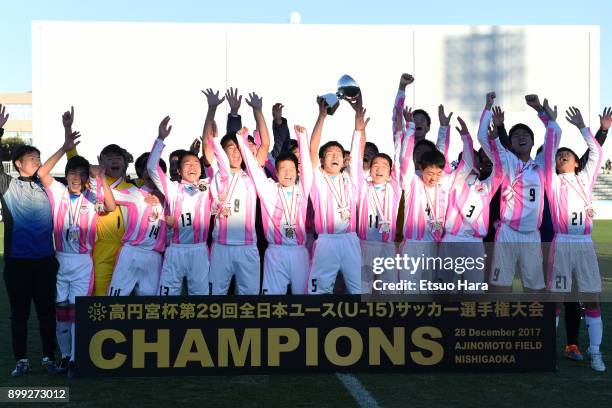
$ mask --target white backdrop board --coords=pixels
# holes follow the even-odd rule
[[[46,159],[62,142],[61,113],[74,104],[76,111],[75,129],[83,133],[79,152],[93,161],[105,144],[117,143],[126,148],[136,157],[150,148],[156,135],[158,123],[168,113],[172,118],[173,132],[168,141],[167,153],[178,148],[187,148],[195,137],[201,134],[207,102],[199,90],[210,87],[224,91],[229,86],[238,87],[245,97],[252,90],[263,96],[266,119],[271,128],[271,106],[281,101],[292,132],[294,123],[311,129],[317,116],[316,95],[335,91],[337,79],[344,74],[350,74],[361,86],[370,121],[367,137],[387,153],[391,152],[391,110],[400,74],[404,72],[414,73],[415,83],[408,93],[407,104],[428,110],[433,122],[428,138],[435,139],[438,127],[437,106],[443,102],[450,111],[465,118],[475,138],[477,123],[487,90],[496,90],[499,104],[505,109],[507,125],[521,121],[530,125],[536,134],[536,147],[543,141],[543,127],[524,102],[524,94],[537,93],[547,97],[563,111],[571,104],[580,107],[594,131],[598,128],[599,92],[599,26],[385,26],[363,25],[281,25],[73,22],[34,21],[33,26],[33,140]],[[335,115],[327,120],[322,141],[337,139],[348,148],[353,126],[353,111],[344,102]],[[574,148],[581,154],[586,148],[577,131],[560,118],[565,133],[562,144]],[[254,122],[250,108],[243,102],[241,109],[244,124],[252,130]],[[225,103],[217,112],[217,121],[222,133],[229,108]],[[460,151],[458,135],[453,131],[452,158]]]

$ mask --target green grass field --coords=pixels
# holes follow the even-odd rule
[[[28,347],[33,371],[25,377],[14,379],[9,375],[14,366],[10,342],[9,308],[4,283],[0,290],[0,331],[2,338],[0,349],[0,386],[70,386],[71,405],[86,407],[130,406],[135,407],[162,406],[189,407],[193,406],[222,407],[350,407],[359,405],[336,375],[304,375],[197,377],[106,379],[83,379],[70,382],[62,377],[52,377],[42,370],[39,363],[40,349],[37,321],[33,309],[29,327],[30,331]],[[558,372],[543,374],[430,374],[426,375],[390,374],[355,374],[380,407],[554,407],[612,407],[612,305],[604,302],[602,309],[604,324],[604,341],[601,347],[608,370],[603,374],[592,371],[586,361],[579,363],[567,360],[560,354],[566,338],[562,318],[558,332]],[[594,235],[599,256],[605,291],[612,292],[612,221],[598,221]],[[582,323],[580,344],[584,350],[588,342],[585,327]],[[0,223],[0,237],[4,226]]]

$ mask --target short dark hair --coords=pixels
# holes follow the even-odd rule
[[[431,119],[429,115],[425,110],[421,109],[417,109],[412,112],[413,116],[413,117],[417,114],[421,114],[425,116],[426,120],[428,126],[431,126]]]
[[[190,151],[185,151],[179,158],[178,166],[180,167],[186,157],[191,157],[189,156],[195,157],[198,161],[199,163],[200,159],[199,156],[197,154]]]
[[[149,152],[145,152],[138,157],[135,163],[135,168],[138,178],[142,179],[143,175],[143,171],[146,169],[146,165],[150,154]],[[167,172],[167,168],[166,164],[164,160],[160,158],[159,161],[159,165],[162,169],[165,174]]]
[[[183,155],[189,151],[183,149],[179,149],[170,153],[169,158],[171,158],[174,156],[176,156],[179,161]]]
[[[392,166],[392,160],[390,156],[384,153],[378,153],[374,155],[370,161],[370,166],[372,166],[375,159],[380,158],[387,160],[388,163],[391,168]]]
[[[283,161],[292,161],[295,165],[296,170],[300,169],[299,168],[299,162],[297,158],[293,153],[287,152],[283,152],[278,155],[275,162],[275,167],[278,172],[279,164],[279,163]]]
[[[368,149],[374,149],[374,150],[376,153],[373,154],[378,154],[378,146],[371,142],[366,142],[364,149],[364,151]]]
[[[72,157],[67,161],[65,168],[65,175],[67,175],[69,171],[75,170],[79,168],[83,168],[88,176],[89,176],[89,170],[90,164],[87,159],[81,156],[77,155]]]
[[[329,141],[319,148],[319,158],[321,159],[324,157],[326,150],[332,147],[338,147],[343,153],[344,156],[345,152],[345,151],[343,147],[339,142],[335,141]]]
[[[299,148],[298,141],[295,139],[290,139],[289,142],[289,151],[291,151],[295,149]]]
[[[14,167],[16,168],[16,164],[14,163],[18,160],[21,160],[24,155],[32,153],[37,153],[40,157],[40,152],[36,147],[29,145],[24,144],[17,146],[13,152],[12,155],[11,159]]]
[[[568,152],[571,154],[572,154],[578,165],[577,169],[576,167],[575,169],[575,173],[578,173],[581,169],[581,165],[580,160],[576,153],[571,149],[566,147],[559,147],[555,155],[560,153],[561,152]]]
[[[527,132],[530,136],[532,141],[534,140],[534,134],[530,127],[525,124],[521,123],[518,123],[511,127],[511,128],[508,134],[510,142],[512,140],[512,136],[515,132],[519,130],[523,130]]]
[[[124,158],[126,165],[132,162],[133,162],[133,158],[131,154],[125,149],[122,148],[116,144],[110,144],[106,146],[105,146],[100,153],[100,156],[108,155],[109,154],[114,154],[122,156]]]
[[[221,139],[220,143],[223,149],[225,149],[227,145],[231,142],[235,143],[236,147],[238,147],[238,141],[237,136],[235,132],[230,132],[221,138]]]
[[[434,167],[444,169],[446,164],[446,160],[444,155],[436,149],[435,150],[426,152],[421,156],[419,163],[422,170],[428,167]]]
[[[431,141],[426,139],[421,139],[415,144],[414,149],[415,150],[419,147],[423,145],[425,145],[432,150],[437,150],[437,148],[435,144]]]

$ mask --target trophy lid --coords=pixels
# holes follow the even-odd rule
[[[338,81],[338,90],[337,94],[340,98],[351,99],[355,98],[360,95],[360,90],[359,86],[354,79],[350,76],[345,74]]]

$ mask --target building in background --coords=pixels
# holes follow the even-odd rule
[[[2,150],[2,164],[6,173],[14,175],[17,174],[10,160],[10,154],[11,148],[7,145],[16,145],[21,143],[32,144],[33,139],[32,128],[32,92],[24,93],[0,93],[0,104],[6,107],[6,111],[9,115],[9,120],[4,127],[4,134],[2,138],[3,147]]]
[[[6,110],[10,115],[10,119],[5,126],[4,139],[18,137],[28,144],[32,144],[32,92],[26,93],[0,93],[0,104],[6,106]]]

